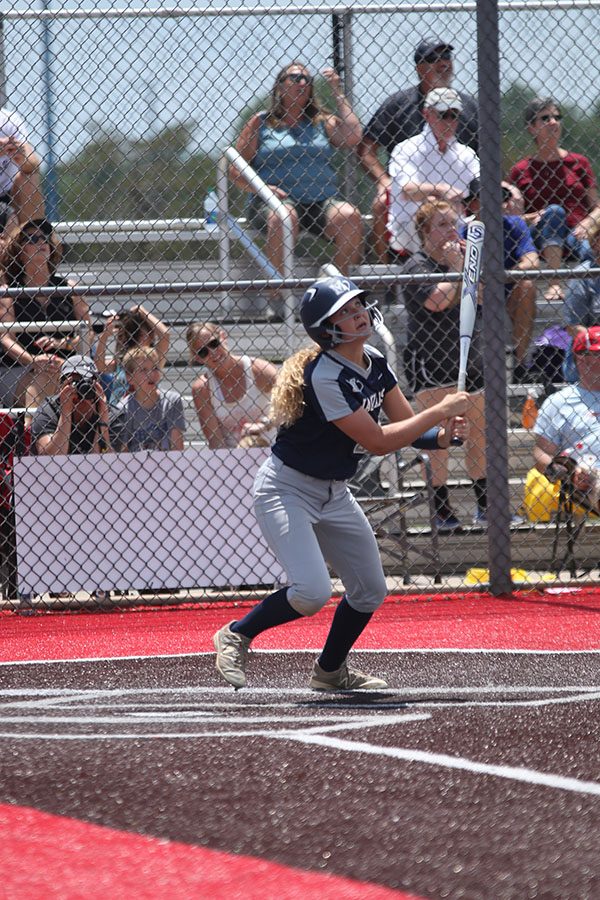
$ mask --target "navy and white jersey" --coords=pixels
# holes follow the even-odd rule
[[[396,386],[397,380],[382,354],[367,344],[364,348],[366,369],[354,364],[333,350],[323,351],[306,365],[304,372],[304,412],[291,426],[279,428],[272,451],[285,465],[311,476],[327,480],[345,480],[355,474],[362,451],[351,438],[345,435],[333,422],[363,407],[377,422],[385,395]]]

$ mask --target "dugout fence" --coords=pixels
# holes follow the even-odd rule
[[[187,328],[213,323],[241,370],[240,356],[260,357],[276,365],[306,342],[296,314],[299,296],[321,271],[342,270],[378,298],[387,329],[374,343],[395,360],[401,386],[415,402],[423,388],[410,380],[415,287],[440,284],[441,274],[417,269],[380,246],[379,192],[364,158],[364,135],[378,135],[374,153],[385,173],[389,163],[380,109],[394,92],[415,87],[425,74],[414,53],[421,41],[451,46],[452,86],[460,92],[465,120],[471,94],[479,125],[471,140],[480,162],[479,210],[486,232],[481,342],[485,369],[485,417],[477,420],[472,448],[453,450],[448,463],[433,459],[433,484],[445,484],[460,528],[439,530],[441,586],[433,584],[431,519],[425,506],[408,510],[405,525],[412,547],[400,566],[381,539],[385,568],[400,586],[437,590],[490,586],[496,594],[508,591],[515,580],[598,580],[597,522],[590,514],[577,536],[577,566],[552,573],[558,482],[533,484],[535,432],[522,414],[527,397],[539,407],[547,394],[563,389],[576,327],[600,325],[594,181],[600,162],[600,130],[593,50],[598,23],[598,2],[361,4],[353,7],[285,2],[245,7],[211,3],[198,7],[120,5],[101,9],[49,0],[38,10],[17,2],[0,17],[0,97],[41,160],[40,213],[26,219],[50,220],[64,251],[52,281],[31,277],[31,250],[19,248],[22,273],[6,275],[8,303],[22,310],[28,301],[79,303],[79,315],[92,326],[94,354],[109,320],[105,313],[143,305],[148,342],[158,344],[167,329],[168,348],[161,347],[162,385],[185,423],[182,449],[156,450],[156,422],[135,436],[134,450],[119,454],[112,486],[109,462],[82,455],[13,458],[10,440],[3,447],[17,540],[3,561],[23,574],[9,572],[3,603],[11,609],[24,600],[39,605],[194,599],[271,583],[265,570],[256,581],[242,565],[237,578],[228,559],[252,558],[259,537],[241,488],[248,490],[260,447],[243,454],[206,437],[206,411],[196,399],[206,370],[189,351]],[[270,170],[250,151],[294,134],[272,119],[298,102],[290,93],[306,85],[285,81],[286,68],[310,74],[316,113],[301,138],[316,150],[310,166],[298,155],[294,177],[302,186],[295,214],[279,199],[281,225],[264,226],[270,213],[243,188]],[[583,238],[553,256],[557,235],[536,236],[528,168],[509,211],[500,182],[517,187],[520,160],[553,157],[541,133],[547,125],[560,133],[555,143],[574,159],[567,188],[544,182],[544,208],[566,205],[565,233]],[[132,510],[128,544],[104,578],[92,566],[83,578],[62,573],[86,569],[78,555]],[[540,257],[534,268],[507,268],[504,214],[525,216]],[[25,388],[2,405],[28,437],[32,418],[55,383],[48,377],[36,395]],[[185,543],[188,578],[170,581],[162,569],[136,576],[126,564],[172,558]],[[103,383],[108,395],[120,377],[122,354],[113,334],[104,346]],[[600,438],[588,422],[579,422],[579,449],[572,437],[565,450],[579,452],[593,469]],[[535,96],[548,99],[562,119],[524,121],[524,111]],[[15,262],[9,239],[19,226],[19,195],[13,190],[4,244],[4,267]],[[199,519],[222,523],[193,560],[192,522]],[[179,542],[155,543],[162,519],[189,523]],[[359,488],[378,497],[387,481],[385,463],[374,484]],[[422,472],[409,466],[407,490],[424,490]],[[487,482],[487,517],[473,520],[478,508],[483,477]],[[55,342],[74,333],[50,315]],[[437,177],[451,186],[457,173],[449,162]],[[452,344],[441,347],[450,370],[458,350]],[[212,549],[217,545],[222,577],[214,577]],[[211,474],[198,490],[198,459]],[[240,134],[258,115],[248,143],[240,145]],[[443,282],[459,284],[460,272],[450,269]],[[129,480],[143,491],[115,490]],[[234,167],[247,166],[245,186]],[[509,287],[523,301],[510,306]],[[243,389],[227,387],[234,403]],[[353,114],[363,137],[358,144]],[[43,585],[43,567],[53,576]],[[474,212],[462,204],[460,217]]]

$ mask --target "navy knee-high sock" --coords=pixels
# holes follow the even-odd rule
[[[317,662],[323,670],[330,672],[337,670],[343,663],[352,647],[372,617],[372,613],[362,613],[352,608],[344,595],[336,610],[324,647]]]
[[[230,626],[233,633],[239,633],[251,639],[255,637],[260,633],[268,629],[302,617],[302,615],[292,608],[287,599],[287,587],[279,590],[268,596],[241,619]]]

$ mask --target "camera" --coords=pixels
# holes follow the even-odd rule
[[[82,376],[75,383],[75,387],[79,398],[83,400],[94,400],[96,397],[96,392],[95,388],[96,380],[94,377]]]

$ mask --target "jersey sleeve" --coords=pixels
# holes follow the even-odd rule
[[[321,366],[312,371],[311,386],[316,406],[317,412],[324,421],[331,422],[349,415],[362,406],[362,399],[359,393],[355,396],[342,381],[334,369],[327,366]]]

